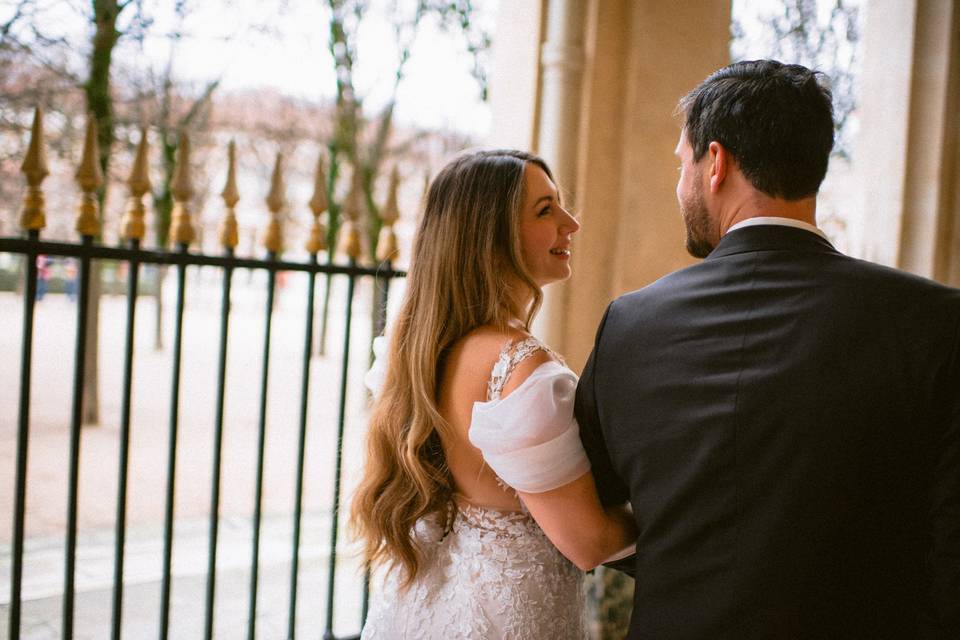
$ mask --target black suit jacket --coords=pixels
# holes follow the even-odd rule
[[[923,279],[842,255],[816,234],[793,228],[767,225],[742,228],[727,234],[707,259],[616,300],[609,306],[577,392],[576,413],[603,503],[631,502],[639,532],[634,607],[629,638],[661,639],[842,638],[960,638],[960,292]]]

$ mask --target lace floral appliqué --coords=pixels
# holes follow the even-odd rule
[[[416,532],[424,550],[424,563],[414,584],[407,591],[400,591],[396,574],[387,572],[381,590],[371,594],[373,605],[362,635],[363,640],[395,639],[492,640],[584,640],[588,637],[584,618],[585,598],[582,573],[559,553],[529,515],[517,512],[505,512],[473,506],[460,506],[451,532],[444,537],[435,524],[420,523]]]
[[[504,345],[494,366],[487,387],[487,400],[499,400],[504,386],[510,375],[518,364],[537,351],[543,350],[562,362],[559,356],[536,338],[528,337],[516,343],[511,340]]]

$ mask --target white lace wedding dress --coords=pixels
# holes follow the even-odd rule
[[[394,572],[381,576],[371,595],[371,608],[361,636],[363,640],[433,639],[520,640],[581,640],[586,639],[584,574],[559,553],[527,512],[500,511],[460,502],[451,529],[445,536],[435,522],[425,520],[418,523],[415,533],[422,546],[425,559],[412,586],[403,591]],[[534,352],[547,348],[533,338],[505,346],[488,383],[488,401],[475,403],[469,434],[471,442],[483,452],[485,461],[507,486],[529,492],[545,491],[567,483],[586,472],[590,467],[580,443],[572,409],[577,377],[561,363],[553,361],[541,365],[519,386],[503,400],[500,393],[514,366]],[[382,379],[384,342],[374,346],[379,362],[368,376],[368,384],[376,394]]]

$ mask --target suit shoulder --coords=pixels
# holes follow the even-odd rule
[[[703,268],[704,263],[698,263],[680,269],[667,274],[642,288],[623,294],[614,300],[610,307],[615,306],[619,309],[630,309],[643,304],[668,292],[684,285],[690,278]]]
[[[852,272],[860,283],[880,289],[887,289],[905,302],[911,301],[922,304],[926,303],[949,310],[960,313],[960,290],[915,274],[856,258],[847,258]]]

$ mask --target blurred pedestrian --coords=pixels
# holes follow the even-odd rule
[[[77,284],[78,268],[77,270],[76,260],[72,258],[66,258],[64,262],[63,272],[64,276],[64,289],[67,296],[72,303],[76,298]]]
[[[50,259],[47,255],[39,254],[36,259],[37,273],[37,279],[36,300],[39,301],[43,299],[47,292],[47,285],[50,275]]]

